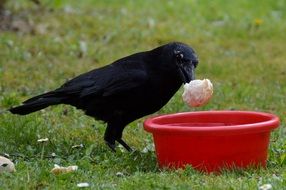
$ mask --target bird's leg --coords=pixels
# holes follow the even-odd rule
[[[121,127],[117,126],[116,136],[115,140],[124,147],[127,151],[132,152],[132,150],[128,144],[124,141],[123,142],[122,135],[125,125],[124,125],[119,126]]]
[[[132,150],[122,139],[122,133],[125,126],[124,124],[120,125],[120,123],[118,122],[115,124],[108,123],[107,127],[105,132],[104,139],[107,145],[115,152],[115,141],[116,141],[124,147],[127,151],[131,152]]]
[[[116,152],[115,147],[115,131],[112,127],[112,126],[108,124],[106,129],[105,131],[104,138],[105,142],[108,146],[113,152]]]

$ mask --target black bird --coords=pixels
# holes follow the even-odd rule
[[[51,105],[62,104],[68,104],[84,111],[86,115],[90,116],[107,123],[104,139],[108,146],[115,152],[115,141],[121,144],[129,151],[132,149],[122,140],[122,133],[126,125],[133,121],[146,115],[154,113],[163,107],[177,91],[183,83],[187,83],[195,78],[195,69],[198,63],[198,59],[193,49],[189,46],[185,44],[177,42],[172,42],[149,51],[141,52],[119,59],[111,64],[80,75],[62,85],[60,88],[34,97],[23,102],[23,105],[9,109],[10,113],[23,115],[43,109]]]

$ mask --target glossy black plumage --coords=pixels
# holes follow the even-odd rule
[[[9,109],[11,113],[23,115],[39,110],[51,105],[62,104],[67,104],[83,110],[88,115],[107,123],[107,127],[104,138],[109,147],[115,150],[115,140],[124,146],[127,150],[131,150],[129,146],[122,140],[122,133],[125,126],[129,123],[139,118],[157,111],[167,103],[180,87],[184,83],[188,82],[194,78],[194,70],[198,62],[197,56],[192,48],[183,43],[173,42],[149,51],[137,53],[118,60],[111,64],[80,75],[64,84],[59,88],[55,90],[32,98],[24,102],[23,105]]]

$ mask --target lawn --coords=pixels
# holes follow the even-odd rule
[[[40,7],[28,0],[9,0],[6,5],[9,22],[0,32],[0,110],[4,110],[12,106],[18,105],[27,98],[56,88],[67,80],[81,73],[108,64],[117,59],[136,52],[148,50],[171,41],[180,41],[191,45],[196,51],[201,61],[197,69],[197,78],[208,78],[214,83],[214,96],[208,105],[198,108],[188,108],[181,99],[182,89],[175,95],[165,107],[156,114],[206,110],[249,110],[269,112],[278,115],[281,120],[280,128],[272,132],[267,169],[251,169],[224,172],[220,175],[199,173],[191,168],[173,171],[160,169],[157,164],[155,153],[152,147],[152,136],[144,131],[142,124],[145,118],[133,122],[124,130],[124,138],[136,151],[129,153],[120,148],[113,154],[103,142],[104,123],[96,121],[70,106],[56,106],[25,116],[18,116],[6,113],[0,115],[0,154],[7,153],[15,163],[17,172],[0,174],[0,189],[78,189],[77,183],[88,182],[91,189],[255,189],[264,184],[271,184],[273,189],[286,189],[286,131],[285,127],[286,85],[286,50],[286,1],[269,1],[249,0],[227,1],[222,0],[212,1],[201,0],[163,1],[139,0],[135,1],[97,0],[74,1],[62,0],[40,0]],[[79,165],[77,172],[55,176],[49,172],[55,164],[66,166],[71,165]],[[45,144],[36,142],[42,138],[50,138]],[[71,148],[82,143],[82,148]]]

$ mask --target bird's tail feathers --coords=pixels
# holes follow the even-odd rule
[[[10,112],[14,114],[24,115],[40,110],[52,105],[60,104],[61,103],[63,98],[58,96],[52,91],[29,99],[23,102],[23,105],[9,109]]]

